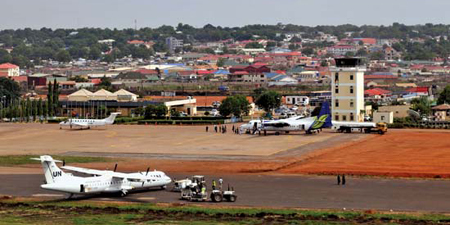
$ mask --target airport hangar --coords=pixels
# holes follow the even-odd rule
[[[80,115],[87,115],[97,117],[107,116],[108,112],[121,112],[121,116],[130,116],[134,114],[136,109],[140,107],[145,107],[149,105],[164,105],[167,107],[169,114],[171,109],[176,109],[177,111],[184,112],[188,115],[197,115],[197,106],[195,98],[161,98],[150,100],[138,101],[137,95],[122,89],[114,93],[108,91],[103,89],[93,93],[85,89],[80,89],[79,91],[67,96],[67,99],[59,102],[61,106],[60,116],[69,116],[71,112],[75,112]]]

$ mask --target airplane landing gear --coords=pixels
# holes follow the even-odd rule
[[[125,197],[127,195],[127,191],[126,190],[122,190],[121,195],[121,197]]]
[[[68,201],[70,198],[71,200],[74,194],[72,193],[67,197]]]

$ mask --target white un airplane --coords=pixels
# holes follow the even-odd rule
[[[71,130],[73,126],[82,128],[81,129],[85,128],[90,129],[91,127],[104,126],[113,124],[116,117],[116,116],[120,114],[120,112],[116,112],[114,113],[110,113],[112,114],[108,117],[104,119],[69,119],[60,123],[60,128],[61,130],[63,126],[69,126]]]
[[[90,194],[111,193],[119,193],[124,197],[130,190],[143,190],[157,187],[164,189],[172,180],[164,172],[158,171],[149,171],[149,167],[145,173],[138,172],[136,173],[125,173],[115,172],[117,168],[117,163],[114,170],[115,171],[89,169],[70,166],[64,166],[61,168],[68,170],[90,175],[92,177],[81,177],[72,175],[72,174],[63,172],[55,163],[63,161],[55,160],[50,156],[44,155],[39,158],[33,158],[31,159],[41,161],[44,171],[46,183],[41,185],[41,188],[70,194],[69,198],[76,194],[86,195]]]

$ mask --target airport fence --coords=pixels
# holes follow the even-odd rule
[[[428,129],[450,129],[450,124],[449,122],[439,123],[435,123],[431,122],[427,123],[407,123],[395,122],[393,123],[388,125],[389,128],[396,128],[400,129],[405,128],[409,128]]]
[[[221,119],[219,120],[142,120],[138,121],[138,124],[143,125],[190,125],[209,125],[220,124],[224,124],[225,120]]]

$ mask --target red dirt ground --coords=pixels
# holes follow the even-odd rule
[[[385,176],[404,177],[437,177],[450,178],[450,131],[446,130],[390,130],[386,135],[365,139],[358,142],[347,145],[343,145],[326,149],[312,153],[296,162],[279,169],[277,172],[284,173],[319,174],[344,174],[367,175]]]

